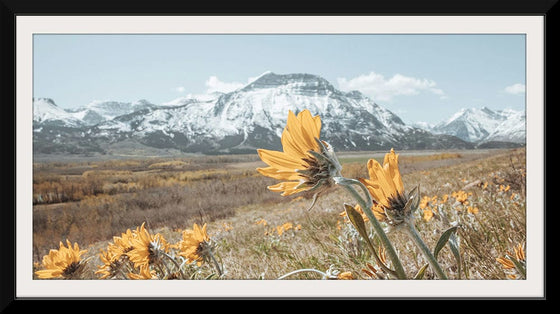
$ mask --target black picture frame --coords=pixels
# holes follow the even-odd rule
[[[120,0],[76,1],[51,0],[47,1],[9,0],[0,0],[1,54],[1,102],[3,110],[7,110],[6,119],[7,132],[9,141],[9,165],[2,168],[5,177],[9,177],[7,197],[10,203],[9,207],[2,210],[0,233],[4,245],[0,254],[0,311],[5,312],[22,312],[37,304],[29,301],[42,301],[18,298],[15,293],[16,282],[15,277],[15,257],[16,247],[15,243],[16,181],[16,146],[15,79],[16,75],[15,62],[16,57],[15,50],[15,17],[25,15],[189,15],[381,15],[388,16],[401,15],[424,16],[469,15],[494,16],[520,15],[545,16],[545,116],[546,118],[546,105],[553,97],[552,93],[546,94],[548,83],[555,74],[558,52],[554,45],[547,45],[546,41],[556,38],[555,27],[558,23],[557,0],[510,1],[488,0],[454,1],[423,1],[405,0],[364,2],[360,1],[345,1],[341,3],[326,2],[319,5],[311,2],[293,1],[279,1],[257,3],[236,1],[219,3],[213,2],[140,1],[129,2]],[[547,301],[545,280],[545,296],[536,298],[528,298],[526,300]],[[546,174],[544,184],[545,216],[546,214]],[[546,152],[546,127],[549,119],[545,119],[545,150]],[[101,298],[92,298],[80,301],[97,301]],[[286,298],[272,298],[280,301]],[[544,162],[546,170],[546,156]]]

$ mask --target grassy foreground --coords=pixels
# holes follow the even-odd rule
[[[103,264],[99,254],[117,236],[144,223],[152,234],[158,233],[170,244],[180,243],[183,230],[192,228],[194,223],[207,225],[207,232],[213,243],[214,263],[207,262],[190,266],[191,279],[276,279],[300,269],[313,270],[294,273],[285,279],[322,279],[320,272],[356,279],[381,279],[385,277],[376,264],[372,254],[343,213],[345,203],[355,205],[355,201],[342,189],[336,187],[321,195],[311,210],[311,194],[285,198],[267,190],[266,186],[276,182],[257,173],[255,168],[263,165],[256,156],[216,156],[167,160],[151,159],[63,163],[37,163],[34,168],[34,271],[42,269],[41,258],[67,239],[87,251],[81,256],[88,261],[79,279],[99,279],[98,266]],[[451,226],[456,226],[460,252],[460,262],[446,245],[437,258],[451,279],[509,279],[520,278],[516,272],[496,260],[525,242],[526,232],[525,181],[525,149],[482,152],[422,153],[399,152],[405,190],[409,190],[418,184],[422,198],[416,217],[416,226],[428,246],[434,248],[440,235]],[[389,237],[397,250],[410,279],[427,263],[420,251],[400,233],[388,233]],[[366,153],[341,155],[344,176],[351,178],[367,177],[365,161],[370,158],[382,158],[383,154]],[[435,279],[429,267],[423,279]]]

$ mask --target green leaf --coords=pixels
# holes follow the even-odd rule
[[[429,263],[427,263],[421,268],[420,268],[418,272],[414,278],[414,280],[419,280],[423,279],[426,270],[429,265]]]
[[[370,241],[365,224],[364,220],[362,216],[353,206],[346,204],[344,204],[347,216],[362,238],[366,241],[370,242]]]
[[[448,243],[451,250],[456,260],[458,268],[457,272],[459,277],[458,279],[461,279],[461,265],[462,265],[459,247],[459,242],[458,237],[456,233],[452,233],[449,238]]]
[[[437,259],[438,254],[448,241],[451,235],[452,234],[457,230],[457,226],[455,226],[448,229],[442,234],[437,243],[434,249],[434,257]]]

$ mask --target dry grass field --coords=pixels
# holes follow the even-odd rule
[[[99,279],[98,267],[104,263],[100,253],[125,232],[140,227],[143,223],[150,234],[159,234],[171,247],[181,241],[183,231],[205,223],[212,246],[213,260],[186,265],[184,279],[276,279],[295,271],[285,279],[322,279],[326,273],[336,278],[385,279],[366,244],[343,214],[345,203],[356,204],[346,191],[336,186],[321,195],[312,209],[308,210],[312,200],[311,195],[301,194],[283,197],[266,188],[278,181],[259,174],[255,169],[265,165],[256,155],[246,155],[73,161],[69,162],[35,162],[33,169],[33,241],[34,271],[40,270],[43,257],[68,239],[85,251],[80,260],[88,260],[78,279]],[[460,262],[446,244],[439,254],[438,260],[451,279],[520,279],[514,268],[506,267],[496,259],[516,251],[519,244],[524,244],[526,235],[525,176],[525,149],[503,149],[498,150],[400,152],[399,164],[405,189],[409,190],[418,185],[422,199],[415,215],[416,227],[428,246],[433,249],[441,234],[452,226],[458,226],[456,239],[460,249]],[[397,251],[409,278],[413,278],[426,262],[423,255],[408,239],[398,232],[388,234]],[[382,162],[385,152],[339,153],[343,176],[350,178],[367,177],[366,162],[372,157]],[[434,273],[428,268],[423,279],[436,279]],[[169,279],[178,277],[158,278],[156,271],[152,278]]]

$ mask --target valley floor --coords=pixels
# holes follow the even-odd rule
[[[164,159],[82,161],[64,164],[36,163],[34,173],[34,196],[38,197],[34,206],[34,261],[38,270],[43,255],[67,238],[87,251],[89,272],[84,275],[84,279],[98,279],[94,272],[102,262],[98,254],[117,236],[144,223],[152,233],[159,233],[170,243],[180,242],[182,230],[193,228],[193,224],[205,224],[214,245],[213,252],[222,273],[221,279],[275,279],[299,269],[313,269],[323,272],[350,272],[353,279],[376,279],[363,270],[376,263],[371,253],[342,214],[346,203],[354,205],[355,201],[343,190],[336,188],[320,196],[314,207],[308,210],[312,202],[311,195],[281,196],[265,188],[277,181],[260,176],[254,169],[264,165],[256,156],[216,156]],[[506,279],[511,273],[495,260],[526,239],[525,149],[490,149],[485,150],[429,151],[398,152],[401,171],[406,191],[419,186],[421,196],[433,200],[416,213],[416,225],[429,247],[433,248],[439,237],[453,223],[460,226],[458,233],[462,258],[459,264],[447,246],[440,254],[441,263],[452,279]],[[390,238],[400,254],[408,276],[412,278],[425,262],[423,255],[400,233],[389,233]],[[382,159],[386,152],[352,152],[338,154],[346,177],[367,177],[365,165],[369,158]],[[215,264],[206,263],[193,268],[193,279],[217,278]],[[322,279],[318,272],[307,271],[291,275],[288,279]],[[461,190],[467,194],[468,202],[460,202],[453,195]],[[65,196],[57,201],[53,195],[53,188]],[[428,268],[425,279],[434,279],[434,273]],[[72,189],[75,195],[61,193],[61,189]],[[46,202],[46,195],[53,196],[52,202]]]

